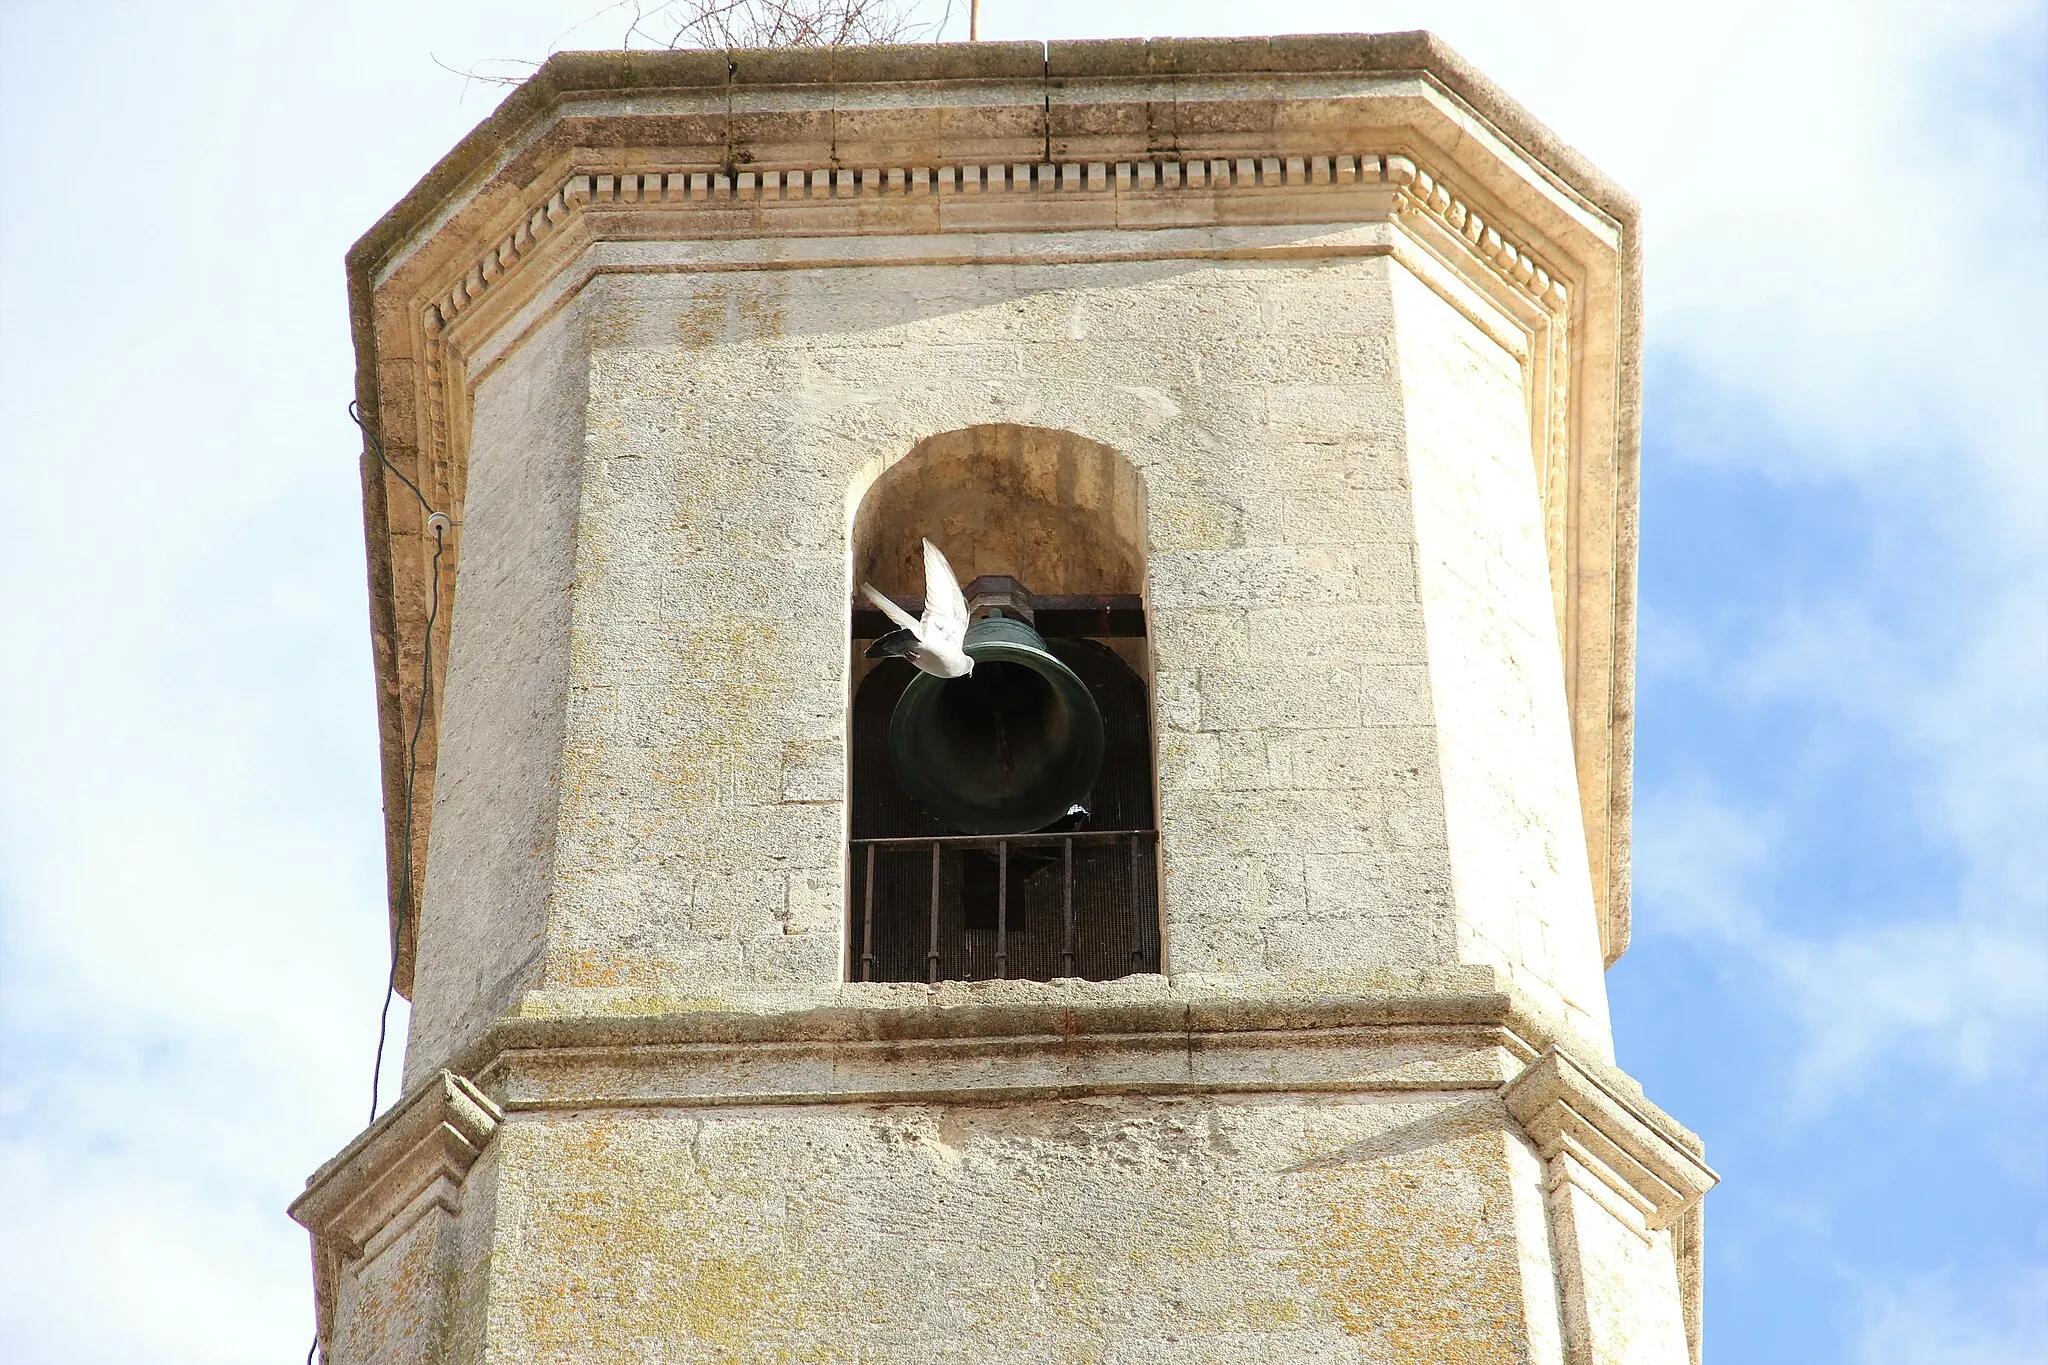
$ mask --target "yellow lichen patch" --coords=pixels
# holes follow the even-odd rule
[[[569,956],[560,975],[562,985],[574,987],[608,987],[621,985],[616,962],[607,958],[600,958],[588,953],[579,952]]]
[[[1225,549],[1243,543],[1241,513],[1217,499],[1188,489],[1173,496],[1162,496],[1152,501],[1150,524],[1153,550]]]
[[[677,995],[659,991],[624,989],[580,988],[573,997],[555,993],[531,992],[521,998],[511,1013],[519,1017],[540,1019],[588,1017],[592,1016],[627,1017],[731,1010],[734,1003],[727,997],[711,994]]]
[[[405,1359],[430,1352],[441,1327],[448,1286],[437,1253],[438,1216],[421,1219],[371,1261],[356,1266],[353,1278],[354,1301],[343,1320],[346,1326],[345,1358],[369,1360]]]
[[[762,1236],[763,1224],[782,1224],[788,1212],[779,1193],[758,1175],[772,1168],[771,1153],[728,1152],[708,1161],[693,1150],[694,1124],[652,1124],[634,1117],[592,1115],[550,1126],[545,1159],[536,1169],[519,1255],[526,1267],[515,1306],[529,1358],[560,1362],[640,1359],[805,1362],[851,1361],[854,1348],[835,1346],[814,1320],[834,1297],[806,1279],[804,1260],[776,1253],[777,1236]],[[800,1239],[800,1230],[776,1226],[767,1230]]]
[[[676,339],[688,350],[696,351],[747,341],[767,341],[783,335],[785,314],[779,301],[729,286],[713,294],[693,299],[676,313]]]
[[[1308,1217],[1295,1228],[1298,1249],[1287,1265],[1347,1333],[1367,1346],[1369,1358],[1451,1365],[1525,1361],[1527,1355],[1518,1267],[1500,1136],[1471,1134],[1403,1155],[1303,1173]]]

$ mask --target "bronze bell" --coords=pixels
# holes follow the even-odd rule
[[[920,671],[907,686],[893,712],[889,735],[889,755],[902,788],[938,821],[962,833],[982,835],[1021,834],[1046,828],[1086,798],[1102,766],[1106,739],[1101,711],[1080,676],[1048,651],[1042,636],[1025,621],[993,614],[969,626],[963,650],[976,664],[969,676],[945,680]]]

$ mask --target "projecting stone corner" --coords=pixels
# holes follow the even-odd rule
[[[363,1301],[380,1298],[379,1281],[403,1277],[414,1262],[440,1263],[445,1252],[446,1216],[456,1215],[462,1184],[497,1129],[503,1111],[466,1079],[444,1070],[417,1088],[314,1176],[288,1212],[313,1236],[317,1325],[323,1360],[356,1359],[361,1351],[336,1352],[332,1337],[344,1294],[356,1300],[358,1311],[346,1316],[361,1322]],[[395,1302],[396,1312],[378,1319],[379,1335],[393,1351],[382,1358],[411,1358],[442,1330],[445,1305],[433,1295],[406,1295]],[[393,1339],[412,1343],[412,1351],[393,1347]]]
[[[1720,1179],[1704,1162],[1698,1139],[1646,1102],[1636,1101],[1553,1043],[1502,1089],[1503,1100],[1544,1158],[1553,1243],[1564,1310],[1568,1365],[1597,1365],[1600,1361],[1701,1361],[1702,1198]]]
[[[1644,1230],[1668,1229],[1720,1179],[1700,1158],[1697,1139],[1666,1117],[1626,1098],[1553,1044],[1502,1091],[1505,1103],[1551,1165],[1551,1181],[1592,1179],[1598,1182],[1597,1198],[1619,1200],[1624,1220]]]

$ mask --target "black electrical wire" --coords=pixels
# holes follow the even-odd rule
[[[374,1123],[378,1106],[382,1058],[387,1044],[389,1009],[394,993],[405,909],[411,894],[414,868],[414,807],[418,759],[417,750],[422,732],[432,683],[432,647],[439,606],[440,567],[447,519],[432,506],[417,484],[389,460],[378,437],[365,420],[359,402],[349,402],[348,415],[358,427],[380,464],[410,490],[418,501],[436,538],[430,570],[430,603],[423,638],[420,696],[407,751],[407,767],[403,792],[401,869],[394,915],[390,967],[382,1007],[372,1079],[369,1120]]]
[[[396,972],[405,911],[412,891],[414,852],[414,803],[418,761],[417,750],[422,733],[432,679],[432,646],[439,605],[440,564],[444,548],[444,524],[429,518],[436,538],[430,569],[430,604],[423,634],[421,691],[413,728],[408,744],[402,820],[403,843],[389,976],[383,1002],[373,1072],[369,1118],[373,1123],[376,1117],[382,1058],[387,1042],[389,1008],[395,992]]]
[[[416,483],[389,461],[379,439],[365,421],[358,401],[352,399],[347,408],[350,418],[359,428],[383,467],[396,477],[413,493],[429,516],[438,515]]]
[[[424,633],[420,695],[413,729],[408,744],[402,813],[403,845],[386,992],[382,1004],[372,1079],[369,1118],[374,1123],[378,1107],[382,1058],[387,1044],[389,1008],[395,992],[399,946],[403,933],[405,908],[411,892],[414,855],[413,829],[418,747],[431,688],[433,631],[438,617],[440,572],[447,518],[434,508],[416,483],[388,459],[380,440],[365,420],[359,403],[351,400],[347,410],[382,467],[397,478],[418,500],[436,539],[430,570],[430,602]],[[312,1365],[319,1348],[318,1331],[306,1354],[306,1365]]]

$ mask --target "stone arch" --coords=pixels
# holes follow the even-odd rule
[[[853,514],[852,583],[871,582],[900,601],[922,596],[922,538],[943,549],[964,586],[987,574],[1015,578],[1038,602],[1049,649],[1082,676],[1105,717],[1109,752],[1072,847],[1046,835],[1008,839],[1007,919],[996,920],[998,849],[942,842],[956,837],[902,792],[886,754],[886,725],[913,670],[902,659],[869,664],[857,617],[848,702],[848,975],[853,980],[979,979],[990,975],[1107,978],[1160,969],[1155,775],[1149,651],[1143,638],[1146,518],[1143,478],[1120,452],[1069,431],[991,423],[926,438],[872,481]],[[1119,602],[1115,634],[1105,613],[1097,634],[1080,602]],[[1065,603],[1058,613],[1045,610],[1048,598]],[[1045,625],[1055,613],[1067,619],[1058,629]]]
[[[1145,503],[1142,476],[1118,450],[1070,432],[1012,424],[985,424],[926,438],[876,479],[860,502],[853,528],[853,578],[905,596],[922,593],[921,537],[929,537],[946,552],[963,584],[982,574],[1010,574],[1039,594],[1144,594]]]

